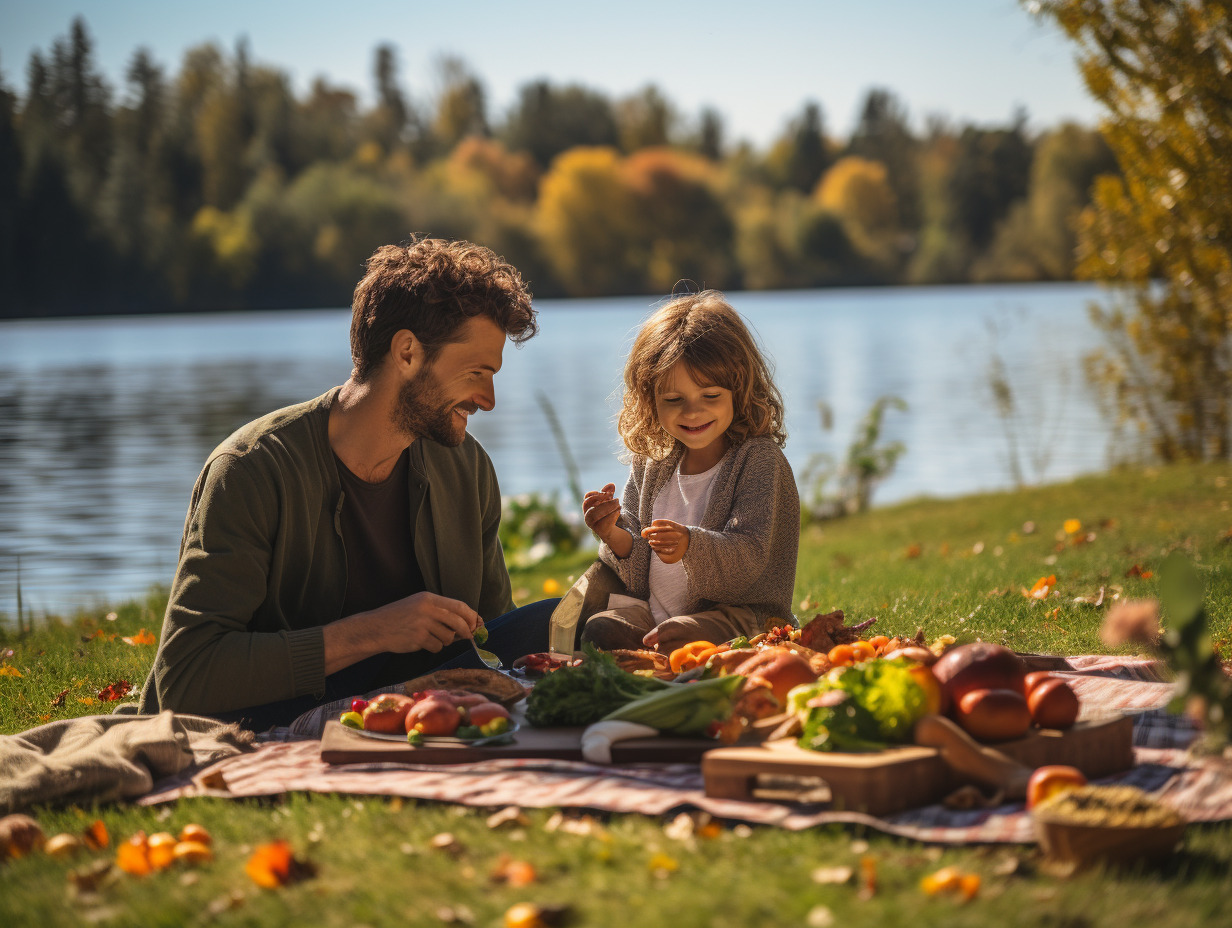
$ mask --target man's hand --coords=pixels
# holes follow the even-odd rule
[[[470,637],[482,621],[479,615],[463,602],[428,592],[421,592],[370,611],[341,619],[324,627],[325,671],[327,675],[375,654],[386,652],[402,653],[419,650],[435,653],[456,641]]]
[[[687,550],[689,542],[689,530],[687,526],[670,520],[657,519],[641,531],[642,536],[663,563],[672,564],[682,559]]]

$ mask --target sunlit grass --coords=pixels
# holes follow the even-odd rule
[[[1161,868],[1091,873],[1063,880],[1042,870],[1033,846],[931,847],[856,828],[827,827],[803,832],[725,826],[714,839],[670,837],[663,820],[637,816],[599,817],[588,835],[550,829],[554,810],[529,810],[525,824],[490,830],[485,821],[491,811],[383,798],[293,794],[276,801],[191,800],[153,808],[41,809],[33,811],[47,833],[78,831],[99,815],[117,841],[136,831],[174,831],[193,820],[215,835],[215,862],[195,870],[174,869],[141,879],[117,874],[94,894],[76,896],[68,889],[68,872],[111,853],[95,852],[65,863],[34,855],[0,868],[0,923],[54,925],[94,922],[149,925],[219,924],[440,925],[444,905],[482,925],[496,925],[510,904],[525,900],[569,905],[578,925],[743,925],[1096,926],[1217,924],[1224,918],[1232,882],[1232,825],[1190,828],[1184,851]],[[1232,513],[1227,509],[1232,466],[1213,465],[1115,473],[1063,485],[949,501],[919,501],[805,529],[795,596],[801,617],[841,607],[852,622],[876,615],[878,631],[1002,639],[1021,651],[1101,652],[1097,632],[1102,609],[1072,602],[1104,587],[1107,595],[1154,595],[1158,578],[1125,574],[1155,572],[1166,552],[1179,548],[1195,559],[1208,583],[1208,609],[1217,641],[1232,642]],[[157,633],[164,599],[159,594],[116,610],[114,621],[101,614],[36,625],[32,634],[0,633],[0,651],[14,650],[4,663],[22,676],[0,676],[0,732],[17,733],[44,720],[107,710],[81,701],[119,678],[140,686],[155,652],[153,646],[124,644],[143,627]],[[316,877],[279,890],[260,890],[244,873],[244,863],[256,844],[282,837],[316,867]],[[587,556],[577,555],[513,573],[519,603],[541,598],[585,569]],[[928,897],[918,888],[922,877],[949,864],[981,876],[981,893],[966,905],[949,896]],[[490,879],[503,853],[532,862],[539,880],[518,890]],[[1039,602],[1021,595],[1041,576],[1055,574],[1057,595]],[[852,867],[849,883],[818,883],[812,875],[819,867]],[[877,872],[877,892],[862,899],[860,869],[866,857]],[[454,835],[457,854],[432,849],[432,838],[445,831]],[[1095,538],[1077,545],[1064,523],[1073,518]],[[63,705],[49,705],[67,688]]]

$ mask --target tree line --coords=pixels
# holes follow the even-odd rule
[[[122,89],[111,88],[98,70],[87,24],[79,17],[49,51],[31,54],[21,94],[0,77],[0,316],[347,305],[365,257],[379,244],[405,240],[412,232],[484,242],[521,269],[538,297],[666,293],[682,278],[725,289],[769,289],[855,285],[1072,279],[1077,225],[1095,177],[1118,169],[1100,133],[1071,123],[1033,134],[1021,112],[1000,126],[957,125],[936,117],[916,132],[903,103],[887,88],[869,91],[849,139],[828,132],[821,104],[807,102],[766,150],[727,137],[722,116],[713,109],[685,115],[654,85],[622,100],[585,87],[530,80],[504,114],[492,113],[480,78],[459,58],[438,62],[441,90],[428,102],[410,94],[400,79],[394,46],[374,49],[374,103],[365,109],[354,91],[318,79],[299,97],[285,72],[253,61],[245,41],[229,52],[211,43],[192,48],[172,74],[141,47],[131,55]]]

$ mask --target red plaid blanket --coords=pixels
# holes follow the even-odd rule
[[[982,810],[959,811],[937,804],[882,818],[815,805],[723,800],[706,797],[699,766],[680,764],[597,766],[581,762],[508,759],[449,766],[390,763],[331,766],[320,760],[319,740],[300,740],[288,729],[271,732],[257,751],[225,760],[200,772],[191,782],[168,782],[139,802],[152,804],[195,795],[242,797],[275,795],[294,790],[407,797],[486,807],[555,807],[662,815],[676,810],[701,809],[721,819],[801,830],[825,823],[857,823],[900,836],[936,843],[1033,842],[1032,825],[1020,802]],[[1179,810],[1189,821],[1202,822],[1232,819],[1232,777],[1227,763],[1191,758],[1185,750],[1197,733],[1190,722],[1163,709],[1174,693],[1162,667],[1151,661],[1102,656],[1069,657],[1069,669],[1058,671],[1070,681],[1085,705],[1134,713],[1135,767],[1103,782],[1132,783]]]

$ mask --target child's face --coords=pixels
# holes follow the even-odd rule
[[[660,423],[667,432],[685,445],[689,459],[708,466],[718,461],[729,447],[726,432],[734,418],[732,391],[715,385],[696,382],[691,371],[682,361],[673,367],[665,377],[656,396],[656,411]]]

